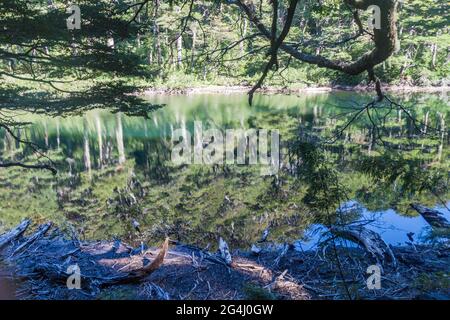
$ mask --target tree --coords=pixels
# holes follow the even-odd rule
[[[298,49],[301,44],[290,45],[284,42],[292,26],[293,21],[299,0],[290,0],[284,25],[280,33],[278,29],[278,12],[280,4],[279,0],[271,0],[273,6],[272,15],[272,23],[270,31],[258,17],[252,2],[248,3],[242,0],[237,0],[236,3],[246,15],[249,20],[255,25],[262,35],[270,41],[270,59],[264,70],[262,77],[250,92],[250,101],[254,91],[261,86],[269,70],[278,64],[277,59],[278,50],[282,50],[294,58],[307,63],[327,68],[337,70],[352,75],[357,75],[367,70],[370,80],[376,82],[376,88],[379,101],[383,99],[380,82],[376,77],[373,70],[374,67],[389,58],[395,50],[397,42],[397,30],[396,26],[397,18],[397,6],[398,2],[395,0],[344,0],[343,3],[349,6],[352,11],[354,20],[359,29],[358,37],[368,32],[364,27],[361,21],[357,10],[367,10],[372,6],[376,6],[380,8],[380,29],[374,28],[371,37],[375,47],[370,51],[362,55],[354,61],[331,60],[323,56],[310,54],[304,52]]]
[[[129,112],[130,107],[144,107],[149,111],[154,107],[133,95],[139,86],[125,84],[124,77],[150,77],[152,73],[140,68],[139,59],[126,45],[138,36],[139,25],[132,23],[136,17],[132,10],[136,4],[122,2],[98,1],[94,2],[83,0],[78,2],[82,18],[81,28],[70,30],[66,25],[68,1],[61,1],[56,3],[39,0],[34,1],[16,0],[5,0],[0,3],[1,30],[0,35],[0,76],[4,82],[0,86],[0,108],[5,109],[25,108],[42,109],[57,113],[78,111],[107,105],[121,111]],[[25,125],[16,123],[11,119],[0,113],[0,126],[15,136],[13,126]],[[38,165],[26,165],[22,163],[0,163],[0,167],[17,165],[47,169],[52,167],[48,164]],[[20,140],[22,144],[28,142]]]
[[[66,23],[70,1],[49,2],[44,0],[5,0],[0,3],[0,78],[0,109],[33,108],[57,114],[107,106],[126,113],[132,112],[144,115],[156,108],[138,97],[134,93],[159,81],[163,83],[170,77],[186,74],[209,82],[220,76],[240,79],[255,84],[249,93],[250,103],[255,92],[270,79],[269,75],[281,77],[286,70],[297,70],[300,75],[296,81],[322,83],[325,78],[331,83],[342,81],[352,84],[360,82],[367,71],[367,82],[373,84],[377,95],[376,99],[361,107],[359,113],[366,111],[378,104],[385,103],[390,108],[402,109],[383,93],[381,80],[396,80],[416,78],[425,84],[428,78],[442,79],[448,72],[446,46],[448,34],[439,30],[446,27],[446,3],[441,0],[431,7],[431,0],[416,0],[400,5],[398,0],[236,0],[197,1],[193,0],[123,0],[77,1],[81,14],[81,29],[68,29]],[[369,28],[367,21],[374,5],[380,9],[380,28]],[[0,115],[0,125],[13,127],[15,122]],[[394,55],[402,44],[402,53]]]

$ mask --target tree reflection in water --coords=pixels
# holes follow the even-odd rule
[[[441,205],[448,200],[448,131],[445,121],[450,110],[444,99],[438,95],[418,94],[401,97],[401,101],[419,122],[415,123],[400,110],[387,114],[379,110],[373,110],[373,115],[380,111],[380,127],[375,128],[372,121],[365,115],[347,127],[355,112],[355,105],[361,105],[369,97],[345,93],[306,95],[301,97],[276,95],[256,97],[252,107],[248,106],[246,95],[217,95],[156,97],[148,101],[153,105],[167,104],[164,108],[145,116],[94,110],[78,115],[54,118],[39,114],[22,114],[16,118],[33,124],[16,131],[45,150],[48,145],[46,155],[54,161],[59,173],[55,178],[48,173],[10,168],[3,169],[0,177],[1,221],[11,226],[26,216],[39,221],[51,219],[71,232],[76,232],[82,237],[99,239],[119,237],[129,241],[159,242],[166,234],[183,241],[203,245],[214,243],[219,235],[227,238],[233,247],[247,247],[259,238],[263,230],[269,227],[271,240],[282,242],[301,238],[305,229],[312,223],[329,224],[330,216],[323,213],[331,213],[335,222],[338,217],[334,215],[339,205],[349,200],[359,201],[369,211],[393,210],[404,216],[417,216],[408,206],[414,201],[430,206]],[[174,166],[170,160],[172,130],[183,127],[193,133],[195,121],[202,121],[204,128],[253,128],[278,129],[281,134],[283,162],[277,177],[260,177],[258,167],[231,165],[205,166],[200,165]],[[31,147],[14,141],[5,131],[0,131],[1,160],[31,160],[34,156]],[[341,218],[350,221],[361,218],[361,212],[351,211]],[[138,220],[144,233],[137,235],[132,226],[132,220]]]

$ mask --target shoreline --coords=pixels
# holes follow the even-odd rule
[[[160,248],[132,247],[118,240],[84,241],[66,235],[48,222],[37,227],[34,231],[23,236],[31,224],[31,220],[25,219],[13,229],[0,236],[0,259],[15,267],[10,278],[20,278],[20,285],[9,290],[8,295],[17,288],[16,299],[105,300],[118,298],[153,300],[223,300],[230,299],[229,293],[234,291],[233,300],[250,300],[259,299],[294,300],[349,299],[341,286],[352,286],[356,297],[363,300],[386,299],[404,300],[419,299],[448,300],[450,296],[447,287],[446,273],[450,259],[450,248],[447,243],[422,245],[412,242],[408,244],[388,247],[377,233],[364,232],[366,242],[358,247],[336,246],[334,251],[325,244],[313,250],[299,250],[289,243],[279,244],[267,241],[258,244],[260,250],[231,250],[227,247],[216,252],[166,239]],[[368,287],[366,270],[375,264],[383,276],[383,282],[378,291]],[[69,288],[67,280],[73,273],[66,271],[73,263],[83,273],[76,291]],[[338,237],[346,239],[346,235],[341,233],[356,227],[348,227],[333,230]],[[338,261],[344,271],[338,272],[336,256],[343,257]],[[202,278],[196,276],[201,271]]]
[[[167,87],[151,88],[146,89],[140,92],[139,95],[147,96],[168,95],[186,95],[209,94],[230,94],[247,93],[253,86],[235,85],[237,86],[206,85],[204,86],[198,86],[182,88],[171,88]],[[338,92],[372,92],[374,88],[360,85],[354,86],[343,86],[340,85],[336,86],[310,87],[289,88],[283,87],[264,87],[258,90],[257,93],[268,94],[286,94],[309,93],[313,94],[317,93]],[[388,85],[383,87],[384,92],[409,93],[445,93],[450,91],[450,86],[426,86],[422,87],[418,86],[399,86],[395,85],[391,86]]]

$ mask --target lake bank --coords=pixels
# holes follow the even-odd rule
[[[0,255],[15,266],[15,274],[23,280],[20,287],[21,297],[28,299],[101,299],[204,300],[279,299],[283,300],[352,299],[449,299],[448,280],[448,266],[450,262],[450,248],[447,244],[411,245],[391,247],[395,261],[380,261],[381,275],[381,287],[375,290],[367,285],[370,274],[366,273],[367,268],[375,263],[366,250],[328,242],[313,250],[303,251],[290,244],[278,244],[269,242],[259,243],[260,251],[250,250],[230,250],[232,260],[228,263],[222,253],[166,240],[160,248],[134,248],[119,241],[81,241],[76,238],[70,239],[56,229],[47,228],[48,224],[44,224],[25,237],[20,236],[28,229],[30,221],[26,220],[8,233],[0,236],[4,250]],[[67,271],[76,264],[81,276],[79,290],[68,289],[67,280],[75,273]]]
[[[206,86],[199,86],[180,88],[162,87],[145,89],[139,93],[144,96],[165,95],[176,95],[183,94],[187,95],[204,94],[226,94],[247,93],[253,86],[238,86],[240,85],[233,86],[210,85]],[[336,86],[310,87],[289,87],[264,87],[257,91],[264,94],[279,94],[320,93],[346,91],[362,92],[372,92],[374,88],[360,85],[356,86],[348,86],[338,85]],[[401,93],[415,92],[418,93],[431,93],[448,92],[450,88],[449,86],[426,86],[422,87],[418,86],[404,86],[386,85],[382,87],[386,92]]]

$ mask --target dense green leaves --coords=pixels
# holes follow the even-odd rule
[[[197,83],[232,84],[254,83],[267,63],[268,41],[259,36],[255,27],[247,21],[240,9],[226,1],[113,1],[78,1],[81,11],[82,24],[80,30],[67,30],[66,24],[68,1],[20,0],[4,0],[0,5],[0,75],[22,79],[57,81],[63,79],[84,81],[100,77],[107,78],[134,77],[148,86],[166,84],[170,86],[185,86]],[[399,10],[399,28],[400,50],[392,57],[377,68],[376,72],[384,81],[414,85],[438,85],[445,84],[449,72],[447,60],[448,28],[448,5],[445,1],[415,0],[401,3]],[[358,31],[350,9],[340,0],[315,1],[307,0],[299,4],[286,42],[294,44],[303,52],[322,55],[331,59],[349,60],[357,58],[371,47],[369,35],[350,40]],[[366,80],[366,75],[351,77],[297,61],[280,52],[278,71],[268,77],[265,83],[273,85],[327,85],[336,83],[355,84]],[[270,26],[272,9],[270,3],[265,1],[253,1],[261,20],[265,25]],[[280,1],[278,27],[279,33],[286,17],[288,1]],[[368,17],[367,13],[360,13],[364,26]],[[173,81],[174,77],[183,81]]]

